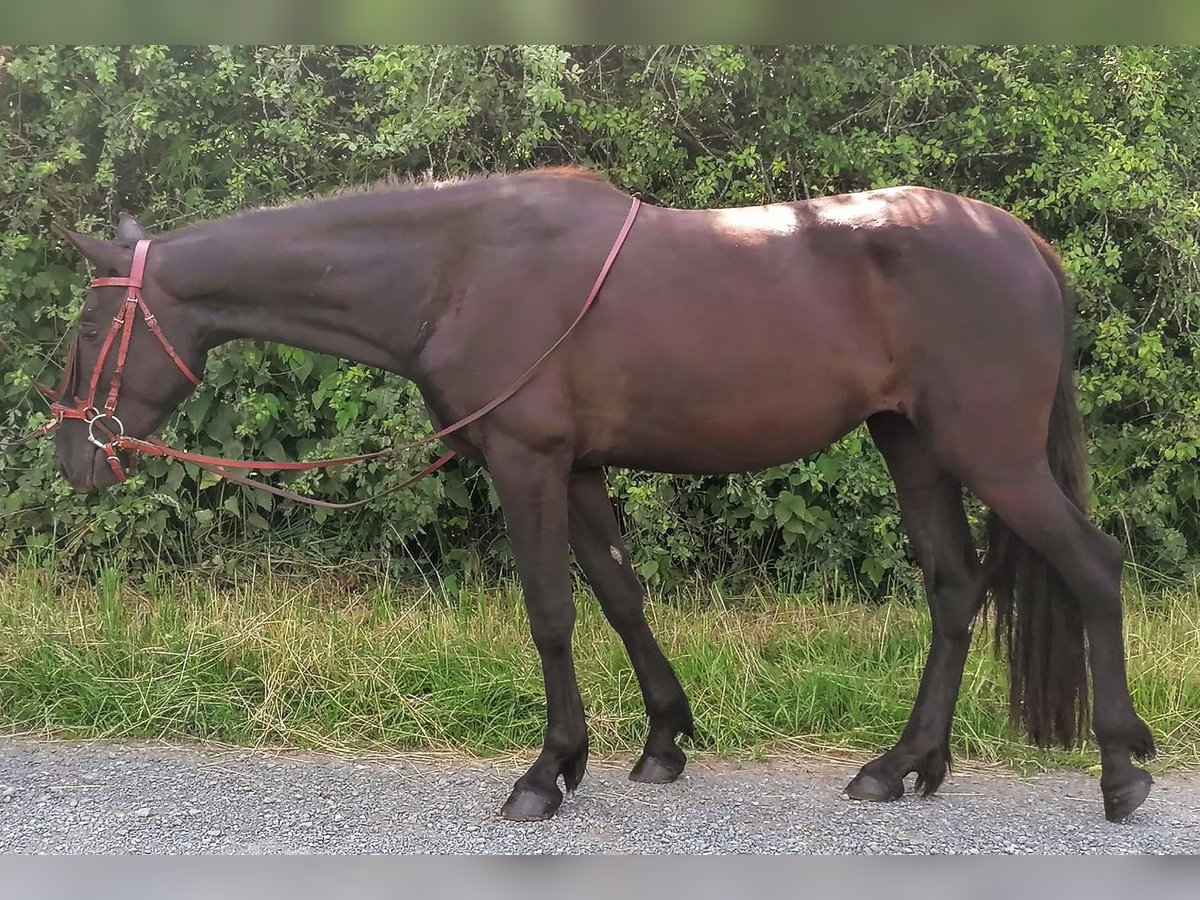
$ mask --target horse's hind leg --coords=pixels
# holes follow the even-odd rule
[[[570,542],[576,558],[596,595],[606,617],[623,642],[639,680],[651,728],[642,754],[629,777],[640,782],[663,783],[675,780],[683,770],[687,758],[674,739],[680,734],[692,735],[693,723],[688,700],[670,664],[663,654],[645,618],[642,588],[631,566],[606,487],[603,471],[598,469],[573,475],[568,487]]]
[[[950,765],[949,736],[971,634],[971,625],[984,599],[984,580],[964,511],[961,484],[937,463],[911,424],[899,414],[886,413],[873,416],[867,423],[896,483],[902,520],[921,568],[932,619],[932,641],[913,711],[896,746],[865,766],[845,790],[853,799],[881,801],[899,799],[904,793],[903,779],[910,773],[917,773],[916,788],[929,795],[938,789]]]
[[[1081,438],[1073,408],[1073,387],[1062,373],[1047,426],[1037,424],[1037,391],[1045,389],[1029,366],[1006,382],[1003,402],[988,386],[945,379],[926,395],[921,435],[942,463],[995,514],[989,536],[987,576],[1003,638],[1007,638],[1011,709],[1038,745],[1074,744],[1087,697],[1087,667],[1091,667],[1093,730],[1101,751],[1102,785],[1106,816],[1115,822],[1125,818],[1145,800],[1151,786],[1151,775],[1131,762],[1154,753],[1153,736],[1134,710],[1126,675],[1120,590],[1124,548],[1092,523],[1082,509],[1085,493]],[[971,409],[970,419],[954,413]]]
[[[968,478],[968,485],[1024,543],[1055,569],[1078,604],[1086,635],[1093,690],[1093,730],[1101,752],[1102,771],[1101,786],[1107,819],[1121,822],[1144,801],[1153,782],[1148,772],[1132,764],[1131,757],[1144,758],[1154,754],[1153,734],[1135,712],[1127,683],[1120,590],[1124,550],[1118,541],[1104,534],[1062,491],[1045,461],[1036,464]],[[1025,704],[1033,703],[1027,684]]]

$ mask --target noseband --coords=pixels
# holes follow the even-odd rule
[[[150,240],[139,240],[136,245],[129,277],[94,278],[90,283],[91,288],[118,286],[127,288],[126,297],[110,325],[91,376],[86,398],[74,397],[73,406],[63,403],[75,377],[79,344],[83,337],[77,335],[71,347],[59,387],[53,394],[51,407],[52,427],[67,419],[82,420],[88,426],[88,441],[105,452],[107,462],[119,482],[128,478],[117,452],[124,434],[124,425],[115,413],[134,324],[139,313],[152,333],[181,373],[194,385],[199,386],[202,382],[188,367],[162,331],[155,316],[146,305],[141,293]],[[108,392],[102,408],[96,406],[97,388],[105,363],[115,343],[117,347],[115,366]]]

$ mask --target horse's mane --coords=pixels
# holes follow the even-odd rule
[[[353,194],[426,190],[439,190],[458,185],[498,180],[544,176],[579,179],[601,183],[609,183],[609,179],[602,173],[579,165],[553,165],[512,172],[497,172],[468,174],[445,178],[437,178],[431,174],[419,175],[390,175],[366,184],[340,187],[328,192],[307,198],[299,198],[279,204],[279,207],[302,205],[312,201]]]
[[[602,184],[612,183],[602,173],[577,165],[556,165],[511,172],[498,172],[471,174],[439,179],[430,174],[422,175],[390,175],[365,184],[341,186],[328,191],[283,200],[279,202],[240,210],[202,224],[209,224],[241,219],[259,212],[282,210],[299,210],[341,197],[446,190],[497,181],[541,177],[576,179]],[[162,240],[174,231],[158,236]],[[177,231],[182,231],[194,226],[186,226]]]
[[[568,178],[574,178],[604,183],[609,183],[609,179],[602,173],[579,165],[562,165],[546,166],[514,173],[516,177],[543,175]]]

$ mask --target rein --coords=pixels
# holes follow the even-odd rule
[[[75,397],[71,406],[64,402],[75,376],[79,337],[71,346],[57,390],[33,381],[34,388],[51,401],[52,420],[10,444],[19,444],[44,436],[66,419],[80,419],[88,428],[88,440],[105,453],[107,463],[119,482],[128,478],[117,451],[188,461],[224,479],[305,504],[333,510],[357,509],[382,496],[411,486],[444,466],[455,454],[451,450],[405,482],[362,500],[342,504],[319,500],[249,478],[238,471],[251,472],[303,471],[344,465],[394,455],[437,441],[469,426],[511,398],[531,379],[542,364],[575,330],[594,303],[632,227],[642,201],[635,197],[625,220],[577,316],[557,340],[513,382],[489,402],[468,415],[424,437],[398,447],[355,455],[302,462],[241,461],[205,455],[173,447],[153,435],[140,439],[124,433],[124,425],[115,413],[134,324],[139,314],[179,371],[197,387],[201,384],[167,338],[140,293],[151,240],[137,241],[129,277],[93,278],[90,287],[126,286],[127,295],[109,328],[90,379],[86,398]],[[117,348],[115,367],[103,407],[96,408],[96,396],[104,365],[115,344]]]

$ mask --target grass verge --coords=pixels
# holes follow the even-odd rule
[[[113,569],[84,584],[52,568],[25,564],[0,574],[0,726],[10,731],[89,737],[193,737],[247,745],[279,745],[336,750],[452,749],[484,755],[538,745],[543,725],[542,682],[516,589],[463,591],[450,599],[432,592],[377,585],[363,589],[333,577],[297,578],[266,571],[217,581],[152,573],[132,581]],[[901,597],[877,606],[802,596],[760,594],[746,597],[703,596],[649,604],[651,622],[693,702],[700,749],[737,754],[870,751],[893,743],[903,726],[915,695],[930,630],[924,603]],[[1128,598],[1127,638],[1135,702],[1161,742],[1159,766],[1200,764],[1200,595],[1181,591]],[[575,648],[594,752],[633,752],[645,737],[644,713],[637,684],[620,644],[604,622],[592,598],[581,591]],[[954,733],[956,756],[1026,769],[1058,764],[1090,766],[1098,761],[1094,746],[1071,752],[1043,752],[1028,746],[1005,722],[1005,681],[986,634],[978,634],[967,665]]]

